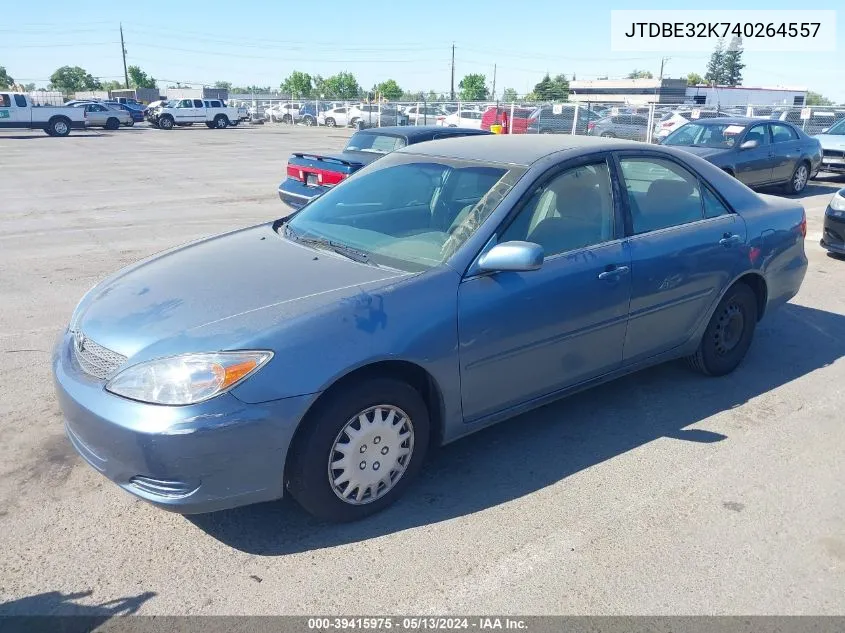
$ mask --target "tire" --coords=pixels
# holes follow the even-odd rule
[[[131,119],[131,120],[123,125],[126,127],[132,127],[136,124],[135,123],[134,119]]]
[[[174,119],[169,115],[164,115],[159,118],[158,123],[158,127],[163,130],[172,130],[174,126]]]
[[[336,122],[334,118],[328,117],[330,118],[326,118],[326,123],[327,127],[336,127]]]
[[[292,116],[289,114],[284,114],[281,119],[282,123],[291,124],[293,123]]]
[[[365,129],[365,124],[363,120],[359,119],[355,121],[354,126],[358,131]]]
[[[233,120],[235,121],[230,121],[229,124],[230,126],[235,127],[240,123],[240,120]]]
[[[604,132],[599,136],[606,138],[616,138],[616,135],[611,132]]]
[[[747,284],[739,282],[729,289],[718,305],[707,327],[696,352],[687,358],[688,364],[694,369],[708,376],[721,376],[732,372],[737,368],[745,356],[752,342],[758,316],[757,297],[753,291]]]
[[[229,121],[226,116],[221,114],[215,117],[213,122],[216,129],[226,129],[229,125]]]
[[[113,117],[107,119],[104,129],[112,131],[119,129],[120,123],[118,119]]]
[[[358,124],[359,120],[358,118],[353,118],[348,122],[349,127],[356,128],[358,128]]]
[[[304,117],[304,121],[303,121],[305,125],[310,127],[315,125],[315,121],[314,118],[309,115]]]
[[[205,124],[209,129],[213,129],[215,128],[215,124],[212,122],[206,122]]]
[[[358,520],[382,510],[399,498],[418,473],[424,460],[430,438],[430,427],[428,410],[420,394],[408,384],[391,378],[374,378],[341,388],[310,413],[292,446],[287,473],[287,487],[293,497],[307,512],[321,519],[338,522]],[[333,450],[336,445],[354,445],[349,454],[348,473],[354,477],[360,470],[365,477],[374,478],[382,461],[410,448],[410,453],[391,459],[388,478],[398,466],[405,469],[388,485],[380,480],[375,484],[371,481],[359,486],[354,480],[334,486],[331,477],[341,479],[346,469],[342,466],[332,470],[331,465],[342,462],[343,452]],[[389,425],[388,407],[393,409],[394,420],[398,418],[400,423],[385,427],[385,433],[374,429],[363,436],[353,438],[344,433],[351,426],[353,431],[361,429],[360,415],[372,424],[379,419]],[[410,424],[410,437],[397,435],[402,430],[409,431]],[[341,495],[348,495],[349,501],[342,500]],[[367,459],[367,455],[375,455],[377,459]],[[391,434],[381,441],[386,432]],[[361,501],[352,498],[363,496]]]
[[[786,183],[785,188],[786,193],[794,195],[800,193],[805,189],[809,180],[810,173],[809,166],[806,161],[801,161],[796,167],[788,182]]]
[[[45,131],[49,136],[60,137],[65,137],[69,135],[71,127],[70,121],[64,117],[54,117],[49,120]]]

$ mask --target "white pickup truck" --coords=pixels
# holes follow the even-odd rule
[[[0,92],[0,129],[14,128],[25,129],[41,129],[51,136],[67,136],[72,128],[79,129],[85,129],[85,114],[84,109],[71,107],[34,105],[29,96],[23,93],[11,92]]]
[[[196,123],[204,123],[210,128],[223,129],[231,125],[235,126],[243,120],[248,120],[249,116],[246,108],[227,107],[221,100],[211,99],[204,100],[198,99],[180,99],[163,104],[148,113],[148,121],[160,129],[169,130],[176,126],[187,126]]]

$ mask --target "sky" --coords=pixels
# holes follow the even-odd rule
[[[491,86],[496,65],[496,93],[512,87],[520,94],[528,93],[546,72],[584,79],[623,77],[636,68],[659,75],[661,58],[665,56],[664,77],[684,77],[691,71],[704,75],[709,54],[686,51],[613,53],[610,46],[610,10],[642,8],[644,3],[609,0],[598,3],[564,0],[539,2],[403,0],[382,0],[301,2],[238,0],[155,0],[112,2],[81,0],[34,0],[5,3],[0,24],[0,63],[17,82],[46,85],[52,72],[62,65],[80,66],[101,79],[123,79],[119,27],[123,23],[127,61],[155,77],[161,86],[190,83],[211,85],[220,80],[240,85],[278,86],[294,69],[326,77],[342,70],[352,72],[365,89],[391,77],[404,89],[449,93],[452,49],[455,45],[455,86],[467,73],[483,73]],[[837,53],[744,53],[744,86],[798,86],[819,92],[839,103],[845,102],[845,25],[837,25]],[[761,10],[796,9],[795,1],[749,0],[706,3],[706,9],[757,9]],[[845,12],[840,1],[817,0],[812,9],[839,9],[839,20]],[[648,3],[648,9],[679,9],[678,1]]]

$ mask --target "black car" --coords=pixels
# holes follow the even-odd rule
[[[529,117],[526,133],[557,134],[572,134],[576,109],[575,105],[564,105],[557,108],[551,105],[537,108]],[[598,112],[585,105],[577,107],[577,121],[574,134],[585,135],[589,133],[589,123],[597,121],[602,118]]]
[[[286,179],[279,185],[278,192],[281,200],[294,209],[298,209],[365,166],[388,153],[412,144],[444,138],[485,134],[491,132],[467,128],[428,126],[395,126],[360,130],[353,134],[341,154],[321,154],[302,152],[296,152],[288,159]]]
[[[842,188],[834,195],[825,211],[823,230],[823,234],[819,244],[831,254],[841,257],[845,255],[845,188]]]
[[[799,128],[789,122],[735,117],[724,117],[686,123],[667,136],[661,143],[698,155],[731,174],[750,187],[784,185],[788,193],[799,193],[805,188],[808,181],[817,174],[821,166],[822,150],[818,140],[808,136]]]

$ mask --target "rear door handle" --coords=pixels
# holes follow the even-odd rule
[[[740,235],[727,233],[719,240],[719,244],[727,247],[736,244],[740,243],[742,239]]]
[[[629,272],[629,266],[620,266],[612,265],[608,266],[606,270],[598,274],[598,279],[603,280],[614,280],[621,276]]]

